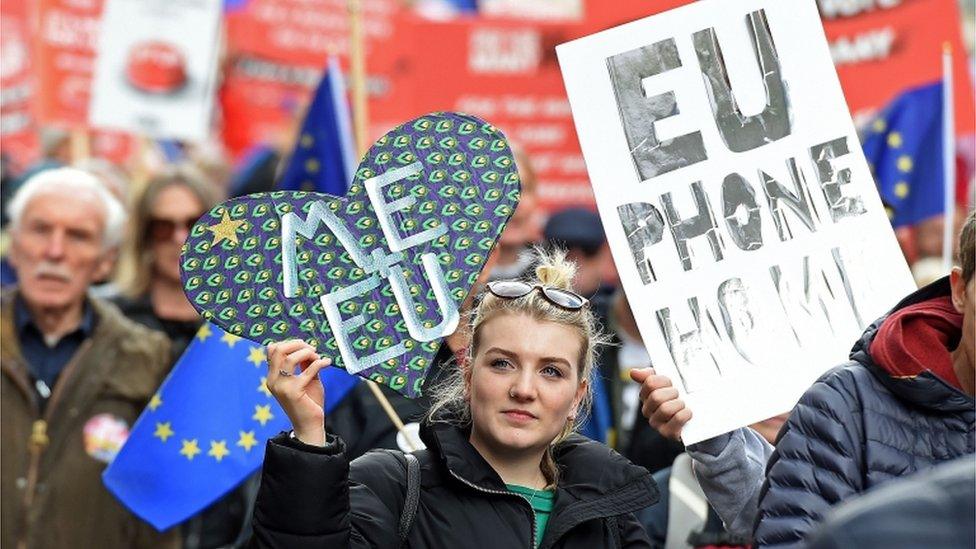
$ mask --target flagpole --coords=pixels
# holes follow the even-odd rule
[[[944,183],[944,225],[942,254],[943,262],[943,271],[947,273],[952,270],[953,260],[952,254],[954,237],[955,219],[955,135],[953,89],[952,60],[952,49],[950,43],[944,42],[942,55],[943,67],[942,91],[943,95],[943,161]]]
[[[350,23],[350,47],[351,89],[354,117],[355,136],[358,154],[365,154],[368,147],[368,114],[363,26],[362,0],[348,0]]]
[[[353,108],[353,120],[355,133],[356,149],[361,156],[368,150],[368,109],[366,83],[365,56],[362,17],[362,0],[348,0],[348,5],[350,25],[350,84]],[[413,439],[405,429],[404,423],[377,384],[371,380],[365,379],[366,384],[398,431],[403,437],[409,450],[414,452],[417,448]]]
[[[91,152],[90,142],[88,130],[84,128],[75,128],[70,131],[69,138],[69,143],[70,157],[73,164],[77,164],[87,160],[90,156]]]

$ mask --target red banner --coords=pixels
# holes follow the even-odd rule
[[[956,125],[957,135],[972,134],[976,129],[972,81],[968,72],[966,51],[961,38],[961,23],[957,0],[817,0],[826,35],[848,105],[856,123],[862,122],[908,89],[942,79],[942,44],[948,44],[954,53],[953,71]],[[595,31],[641,18],[685,4],[691,0],[664,0],[652,2],[629,0],[614,2],[590,0],[587,6],[587,25]]]
[[[223,114],[223,136],[225,144],[234,156],[238,157],[251,145],[276,141],[294,129],[297,117],[323,72],[329,55],[337,55],[348,68],[349,42],[349,17],[346,0],[240,0],[229,3],[226,19],[228,54],[220,100]],[[364,0],[362,4],[366,55],[370,58],[368,91],[374,97],[383,94],[388,87],[372,58],[395,46],[391,41],[400,4],[397,0]]]
[[[8,155],[13,164],[14,173],[34,162],[38,156],[37,127],[31,111],[31,99],[35,95],[31,70],[31,63],[29,35],[28,8],[26,0],[6,0],[0,6],[0,83],[0,142],[3,154]]]
[[[886,105],[902,92],[910,88],[942,79],[942,58],[943,44],[948,44],[954,53],[953,70],[956,126],[957,134],[969,134],[976,131],[976,119],[972,85],[967,67],[966,51],[961,39],[961,25],[957,0],[903,0],[867,2],[854,2],[835,0],[820,0],[820,10],[826,33],[849,107],[857,123]]]
[[[478,17],[436,23],[397,10],[392,0],[365,1],[370,100],[370,133],[374,138],[407,119],[434,110],[458,110],[481,116],[499,126],[512,141],[527,150],[539,177],[540,198],[546,209],[593,201],[555,57],[554,45],[684,4],[686,0],[607,2],[588,0],[583,23],[546,23]],[[236,156],[252,144],[287,138],[331,51],[344,57],[348,50],[348,19],[345,0],[250,0],[227,14],[229,56],[222,93],[225,143]],[[818,0],[826,31],[851,112],[862,116],[886,105],[901,91],[941,77],[941,44],[947,41],[956,48],[956,108],[958,133],[973,132],[972,90],[960,39],[959,15],[954,0],[878,0],[874,3],[894,7],[879,9],[867,0]]]
[[[593,199],[554,51],[554,46],[583,33],[579,26],[494,20],[484,21],[464,19],[446,23],[407,18],[398,26],[397,49],[393,59],[379,59],[379,63],[401,68],[393,75],[391,94],[371,104],[371,132],[377,136],[406,119],[436,110],[454,110],[472,114],[490,121],[502,130],[512,143],[526,151],[538,178],[538,193],[543,208],[551,209],[573,204],[590,204]]]
[[[38,85],[37,116],[42,123],[68,127],[87,127],[87,116],[98,31],[103,4],[103,0],[40,0],[36,5],[38,26],[34,39],[34,52],[35,68]]]

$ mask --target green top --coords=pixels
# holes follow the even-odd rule
[[[527,500],[534,512],[535,518],[535,548],[539,547],[543,538],[553,506],[555,495],[554,490],[537,490],[518,485],[506,484],[508,490],[521,496]]]

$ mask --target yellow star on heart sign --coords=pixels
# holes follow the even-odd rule
[[[225,209],[220,223],[207,227],[207,230],[211,231],[214,236],[211,246],[215,246],[225,240],[230,242],[235,245],[238,244],[237,232],[245,222],[244,220],[231,220],[229,215]]]

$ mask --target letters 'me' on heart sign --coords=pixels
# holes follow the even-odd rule
[[[413,120],[384,135],[368,151],[345,198],[306,192],[270,192],[232,199],[214,207],[195,224],[184,246],[181,264],[185,293],[203,317],[230,333],[264,344],[291,338],[303,339],[351,373],[367,377],[411,397],[416,397],[442,338],[456,330],[460,319],[459,308],[476,280],[498,236],[517,205],[520,183],[511,149],[500,131],[478,118],[454,113],[434,113]]]

